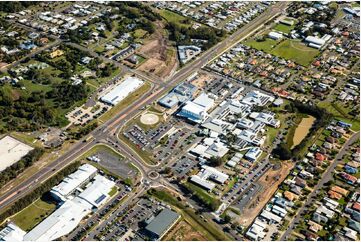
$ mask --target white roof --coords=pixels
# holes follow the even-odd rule
[[[193,104],[194,103],[204,108],[205,111],[207,111],[212,107],[214,103],[214,99],[210,98],[208,94],[204,93],[201,93],[197,98],[193,100]]]
[[[317,37],[312,36],[308,36],[305,40],[307,42],[313,43],[317,45],[323,45],[325,44],[325,40]]]
[[[272,220],[278,223],[280,223],[282,220],[283,219],[279,216],[278,216],[275,214],[266,210],[263,210],[260,216],[268,220]]]
[[[80,166],[78,170],[67,177],[63,179],[63,181],[59,184],[51,189],[51,193],[52,193],[60,198],[64,200],[64,199],[78,187],[86,181],[97,172],[97,168],[89,164],[85,164],[81,166]]]
[[[204,179],[203,179],[197,175],[192,175],[190,180],[195,183],[199,185],[204,188],[209,189],[207,190],[212,190],[216,185],[213,183]]]
[[[246,152],[245,157],[255,160],[262,154],[262,150],[258,147],[254,147],[250,149],[249,149],[247,153]]]
[[[248,92],[245,97],[241,100],[241,102],[249,105],[263,106],[265,105],[269,102],[273,102],[275,98],[272,96],[268,95],[256,90],[251,90],[253,91]]]
[[[223,184],[229,177],[228,175],[223,173],[219,171],[215,168],[207,166],[208,165],[204,165],[203,164],[202,169],[198,174],[198,176],[204,179],[211,179]]]
[[[28,233],[24,237],[24,241],[48,241],[55,240],[71,232],[78,225],[82,218],[91,212],[91,208],[90,204],[80,202],[78,199],[74,200],[66,200],[61,206],[48,217],[44,220]]]
[[[96,175],[93,180],[84,191],[79,194],[78,197],[83,199],[91,204],[92,206],[97,207],[101,206],[107,199],[109,196],[108,194],[115,185],[115,183],[100,175]]]
[[[23,236],[27,233],[18,227],[13,223],[9,223],[5,228],[0,231],[0,241],[9,241],[14,242],[23,241]]]
[[[117,104],[125,98],[131,93],[143,85],[143,81],[135,77],[127,77],[126,79],[106,94],[102,97],[100,98],[101,100],[102,101],[112,105],[116,105]]]
[[[34,149],[33,148],[9,136],[6,136],[0,140],[0,172],[18,161],[30,151]]]
[[[214,143],[207,148],[206,153],[210,155],[210,156],[223,157],[229,150],[226,145],[221,142],[217,142],[219,143]]]

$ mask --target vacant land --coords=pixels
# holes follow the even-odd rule
[[[271,52],[273,55],[287,59],[291,60],[303,66],[309,66],[309,65],[319,53],[319,51],[315,49],[306,46],[302,43],[298,41],[290,40],[284,40],[274,48]]]
[[[159,14],[168,22],[175,23],[183,27],[190,27],[190,26],[192,22],[191,20],[174,12],[164,9],[160,11],[159,10]]]
[[[172,71],[176,68],[177,64],[177,58],[175,48],[170,45],[168,39],[166,31],[164,31],[165,27],[164,23],[159,21],[155,23],[156,27],[156,31],[149,38],[144,44],[137,52],[141,55],[147,58],[147,60],[139,66],[139,70],[150,73],[154,74],[162,78],[170,75]]]
[[[30,205],[15,215],[10,220],[13,222],[22,229],[26,231],[30,230],[43,220],[49,215],[56,209],[56,204],[51,201],[48,197],[44,197],[40,198]]]
[[[207,241],[206,237],[202,235],[199,231],[195,230],[191,225],[184,220],[182,220],[175,225],[169,233],[165,236],[164,240],[169,241]]]
[[[278,24],[273,28],[274,30],[282,32],[286,34],[290,33],[293,29],[294,29],[295,25],[290,26],[285,24],[279,23],[281,24]]]
[[[262,40],[255,40],[253,39],[245,42],[246,45],[250,46],[255,49],[260,50],[267,52],[271,51],[277,45],[278,41],[269,38],[265,38],[267,39],[260,41]]]
[[[254,219],[259,213],[276,191],[279,185],[287,176],[294,165],[292,162],[283,162],[281,168],[277,170],[270,169],[259,179],[257,183],[258,183],[262,186],[262,190],[257,194],[254,197],[243,210],[240,216],[240,221],[241,225],[246,227],[250,225]]]

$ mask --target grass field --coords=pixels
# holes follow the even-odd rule
[[[282,32],[287,34],[291,32],[294,29],[295,25],[290,26],[285,24],[280,23],[278,24],[273,28],[274,30]]]
[[[168,22],[174,23],[184,27],[190,27],[190,26],[192,22],[191,20],[174,12],[164,9],[159,11],[159,14]],[[184,22],[188,20],[189,20],[189,23],[186,23]]]
[[[331,103],[327,102],[322,102],[318,103],[318,106],[324,108],[335,117],[335,119],[339,120],[352,124],[351,130],[358,131],[360,130],[360,119],[358,118],[348,116],[350,115],[345,115],[345,112],[341,113],[339,108],[337,108],[335,107],[342,106],[342,104],[338,105],[332,105]]]
[[[48,202],[48,198],[41,197],[33,203],[18,213],[13,217],[12,216],[11,221],[15,223],[17,226],[26,231],[30,230],[43,220],[49,215],[56,209],[56,207],[55,203]]]
[[[303,66],[309,66],[310,64],[319,53],[319,51],[315,49],[306,46],[302,43],[298,41],[290,40],[284,40],[271,51],[271,54],[280,57],[294,61],[299,64]]]
[[[252,39],[245,42],[245,44],[249,46],[258,50],[261,50],[267,52],[271,51],[276,45],[277,45],[278,41],[271,39],[267,38],[263,41],[259,41]]]
[[[209,204],[220,204],[220,201],[210,194],[205,190],[198,186],[189,182],[186,182],[184,185],[190,190],[200,199],[206,203]]]

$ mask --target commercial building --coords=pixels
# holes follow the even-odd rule
[[[154,239],[160,240],[177,222],[179,220],[180,216],[179,214],[169,209],[163,209],[155,218],[150,221],[146,221],[148,222],[148,224],[145,228],[149,235]]]
[[[97,170],[95,167],[88,164],[83,164],[85,165],[80,166],[78,170],[67,177],[63,179],[63,181],[59,184],[51,189],[51,193],[53,197],[61,201],[65,201],[67,197],[71,194],[78,188],[89,181],[93,177],[94,177],[97,172]]]
[[[248,92],[245,97],[240,101],[251,106],[264,106],[269,102],[273,102],[275,98],[272,96],[268,95],[256,90],[251,90],[253,91]]]
[[[18,161],[30,151],[34,149],[33,148],[9,136],[6,136],[0,140],[0,172]]]
[[[170,92],[158,101],[159,104],[165,107],[170,109],[182,104],[194,97],[193,96],[197,89],[197,87],[189,83],[182,83],[177,86]]]
[[[276,119],[275,118],[275,113],[269,112],[253,112],[248,116],[251,118],[255,120],[259,121],[275,128],[279,128],[280,124],[280,121]]]
[[[18,227],[13,223],[9,223],[5,228],[0,231],[0,241],[7,241],[16,242],[23,241],[23,237],[27,233]]]
[[[207,112],[214,104],[214,99],[210,97],[211,96],[205,93],[201,93],[197,98],[192,101],[187,101],[185,105],[177,115],[186,118],[190,121],[197,123],[202,123],[208,116]]]
[[[271,31],[268,35],[269,38],[276,40],[282,39],[283,37],[283,35],[282,34],[277,32]]]
[[[207,166],[208,165],[203,165],[201,171],[196,175],[191,176],[191,177],[190,181],[208,190],[212,190],[215,186],[215,184],[209,181],[212,181],[220,184],[224,184],[227,180],[229,177],[228,175],[223,173],[219,171],[215,168]]]
[[[74,200],[67,200],[56,210],[48,217],[44,220],[28,233],[24,237],[23,241],[50,241],[55,240],[69,233],[79,224],[83,217],[84,217],[91,212],[91,205],[83,200],[75,198]]]
[[[111,181],[103,176],[99,175],[96,175],[93,180],[87,187],[84,191],[79,194],[78,197],[83,199],[93,206],[93,208],[97,208],[99,207],[106,202],[109,197],[109,194],[108,194],[115,185],[116,184],[112,181]]]
[[[110,105],[114,106],[120,102],[124,99],[131,93],[138,89],[138,88],[144,84],[145,83],[141,80],[135,77],[128,77],[118,85],[116,86],[111,90],[99,99],[102,101]]]
[[[193,45],[188,45],[190,46],[178,46],[178,52],[179,58],[182,64],[184,64],[186,63],[194,57],[200,53],[201,53],[201,48]]]
[[[262,150],[261,149],[257,147],[252,147],[254,148],[249,149],[247,153],[245,154],[245,158],[253,162],[254,162],[261,156],[262,152]]]

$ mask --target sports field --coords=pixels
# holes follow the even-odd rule
[[[320,52],[316,49],[308,47],[303,43],[299,41],[291,40],[284,40],[273,49],[270,53],[276,56],[291,60],[303,66],[309,66],[311,63],[319,53]]]

